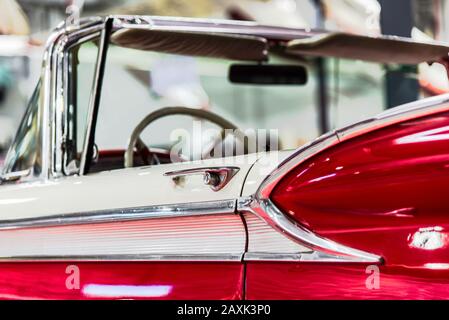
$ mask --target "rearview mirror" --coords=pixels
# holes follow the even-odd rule
[[[228,78],[231,83],[242,84],[274,85],[303,85],[307,83],[307,72],[306,67],[294,65],[254,65],[236,64],[230,66]]]

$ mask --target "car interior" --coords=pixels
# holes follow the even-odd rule
[[[209,34],[167,32],[136,29],[115,32],[111,39],[107,54],[101,99],[96,129],[93,157],[88,173],[93,173],[126,168],[238,155],[271,150],[279,147],[277,142],[278,136],[269,132],[255,138],[259,148],[250,147],[251,134],[247,132],[249,126],[241,126],[238,115],[232,114],[228,117],[229,109],[236,111],[245,108],[232,101],[232,108],[220,104],[228,104],[231,97],[235,99],[253,100],[254,108],[269,101],[274,108],[275,100],[283,95],[287,105],[296,104],[296,101],[289,101],[296,88],[306,86],[308,81],[307,70],[302,61],[269,57],[266,40],[259,37]],[[68,132],[71,149],[67,151],[66,173],[75,172],[80,163],[86,137],[87,117],[98,49],[96,41],[90,41],[70,50],[74,73],[70,80],[72,90],[68,126]],[[135,83],[136,92],[120,92],[120,88],[112,88],[112,77],[121,77],[125,82]],[[213,97],[225,85],[231,96]],[[123,50],[135,57],[135,61],[121,60]],[[184,130],[189,139],[179,136],[172,138],[175,130]],[[249,128],[264,129],[257,119]],[[204,127],[199,134],[193,132],[195,123]],[[154,139],[150,131],[156,131],[158,137],[166,135],[167,139]],[[209,91],[209,83],[215,87]],[[175,68],[182,63],[183,68]],[[267,101],[260,100],[260,95]],[[262,111],[255,109],[256,114]]]

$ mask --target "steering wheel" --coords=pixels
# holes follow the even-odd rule
[[[224,130],[227,129],[231,129],[238,134],[237,137],[243,138],[240,130],[233,124],[227,120],[215,114],[205,110],[182,107],[165,107],[149,114],[138,124],[132,133],[128,145],[124,158],[124,168],[132,168],[134,164],[134,151],[135,147],[144,160],[151,152],[140,137],[141,133],[153,122],[161,118],[174,115],[185,115],[202,119],[214,123],[222,128],[222,132],[221,136],[224,141],[230,130]],[[212,147],[208,149],[209,153],[216,145],[220,141],[216,141]],[[247,153],[247,147],[245,143],[245,153]]]

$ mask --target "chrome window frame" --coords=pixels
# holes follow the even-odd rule
[[[47,77],[51,78],[49,90],[47,92],[48,99],[46,105],[47,115],[44,119],[44,126],[47,130],[44,139],[48,144],[46,147],[48,168],[46,176],[50,179],[56,179],[64,176],[65,163],[64,146],[67,134],[68,108],[69,90],[72,90],[69,85],[69,51],[75,46],[93,39],[100,34],[103,29],[103,19],[99,18],[82,19],[78,27],[66,27],[64,24],[54,32],[54,36],[50,38],[48,47],[45,53],[49,60],[46,67]]]
[[[68,140],[69,126],[69,100],[72,95],[74,88],[70,84],[70,73],[75,71],[71,70],[70,61],[70,52],[73,48],[95,39],[100,38],[102,30],[102,25],[94,25],[71,35],[71,36],[68,40],[64,49],[63,73],[63,85],[65,94],[64,99],[64,110],[61,115],[61,117],[58,117],[59,122],[57,122],[58,128],[56,129],[60,134],[55,136],[57,140],[59,135],[60,140],[55,143],[60,146],[61,153],[55,161],[57,164],[60,160],[60,168],[57,168],[61,175],[67,176],[79,174],[80,168],[82,166],[78,166],[77,170],[68,174],[69,169],[68,169],[66,161],[66,149],[65,145]],[[89,109],[92,99],[96,80],[97,70],[94,71],[94,80],[92,84],[89,101]],[[96,63],[100,62],[99,61],[100,50],[98,50]],[[84,148],[84,141],[83,143],[83,150]]]

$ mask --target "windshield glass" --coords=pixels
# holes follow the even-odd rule
[[[313,99],[314,87],[313,79],[308,85],[301,86],[291,85],[264,85],[231,83],[228,78],[228,72],[231,65],[239,63],[231,60],[187,56],[142,51],[111,45],[109,48],[97,125],[96,142],[100,150],[108,150],[125,149],[132,132],[142,119],[152,112],[169,107],[185,107],[209,111],[221,116],[243,130],[258,129],[279,129],[283,148],[293,148],[302,143],[296,140],[305,132],[309,134],[307,139],[314,138],[318,133],[315,124],[311,122],[301,127],[295,125],[307,111],[298,106]],[[191,131],[192,137],[196,118],[174,115],[154,122],[142,133],[142,140],[151,146],[165,148],[175,141],[170,138],[180,129]],[[273,58],[272,63],[285,64],[289,62]],[[201,124],[205,130],[210,123],[205,122]],[[283,129],[279,125],[280,121],[284,123]]]
[[[6,158],[3,173],[5,174],[22,171],[31,170],[32,175],[39,175],[41,172],[41,145],[39,119],[40,91],[41,86],[39,82],[33,94],[21,123]]]
[[[65,165],[64,169],[66,174],[77,173],[81,156],[85,134],[87,127],[87,118],[90,96],[95,73],[98,51],[98,47],[94,41],[87,41],[70,49],[68,56],[71,72],[68,78],[68,87],[73,89],[69,91],[68,100],[68,113],[67,111],[68,120],[65,151]]]
[[[94,157],[87,172],[96,172],[134,166],[149,165],[227,157],[256,152],[295,149],[320,135],[318,102],[320,90],[317,68],[313,60],[298,59],[271,52],[264,62],[235,60],[229,50],[214,52],[208,56],[197,54],[187,42],[174,47],[170,46],[153,47],[151,41],[144,42],[133,38],[129,42],[118,41],[116,36],[108,46],[99,108],[95,126],[93,151]],[[326,62],[329,75],[327,91],[330,108],[331,128],[339,127],[382,112],[383,97],[382,66],[378,64],[330,59]],[[234,65],[283,66],[292,69],[302,66],[308,70],[308,83],[300,85],[279,81],[279,83],[265,83],[254,74],[251,81],[241,83],[230,80],[230,71]],[[223,118],[243,132],[243,140],[232,134],[218,144],[215,139],[223,129],[233,129],[212,123],[202,117],[189,115],[182,112],[174,113],[175,108],[187,108],[213,113]],[[77,155],[84,149],[85,131],[78,131]],[[85,120],[87,109],[73,110],[73,117]],[[148,116],[159,112],[168,114],[146,123]],[[125,153],[133,159],[134,163],[125,164]],[[134,139],[133,134],[137,129],[140,139]],[[217,44],[217,50],[228,45]],[[69,131],[76,127],[72,121]]]

